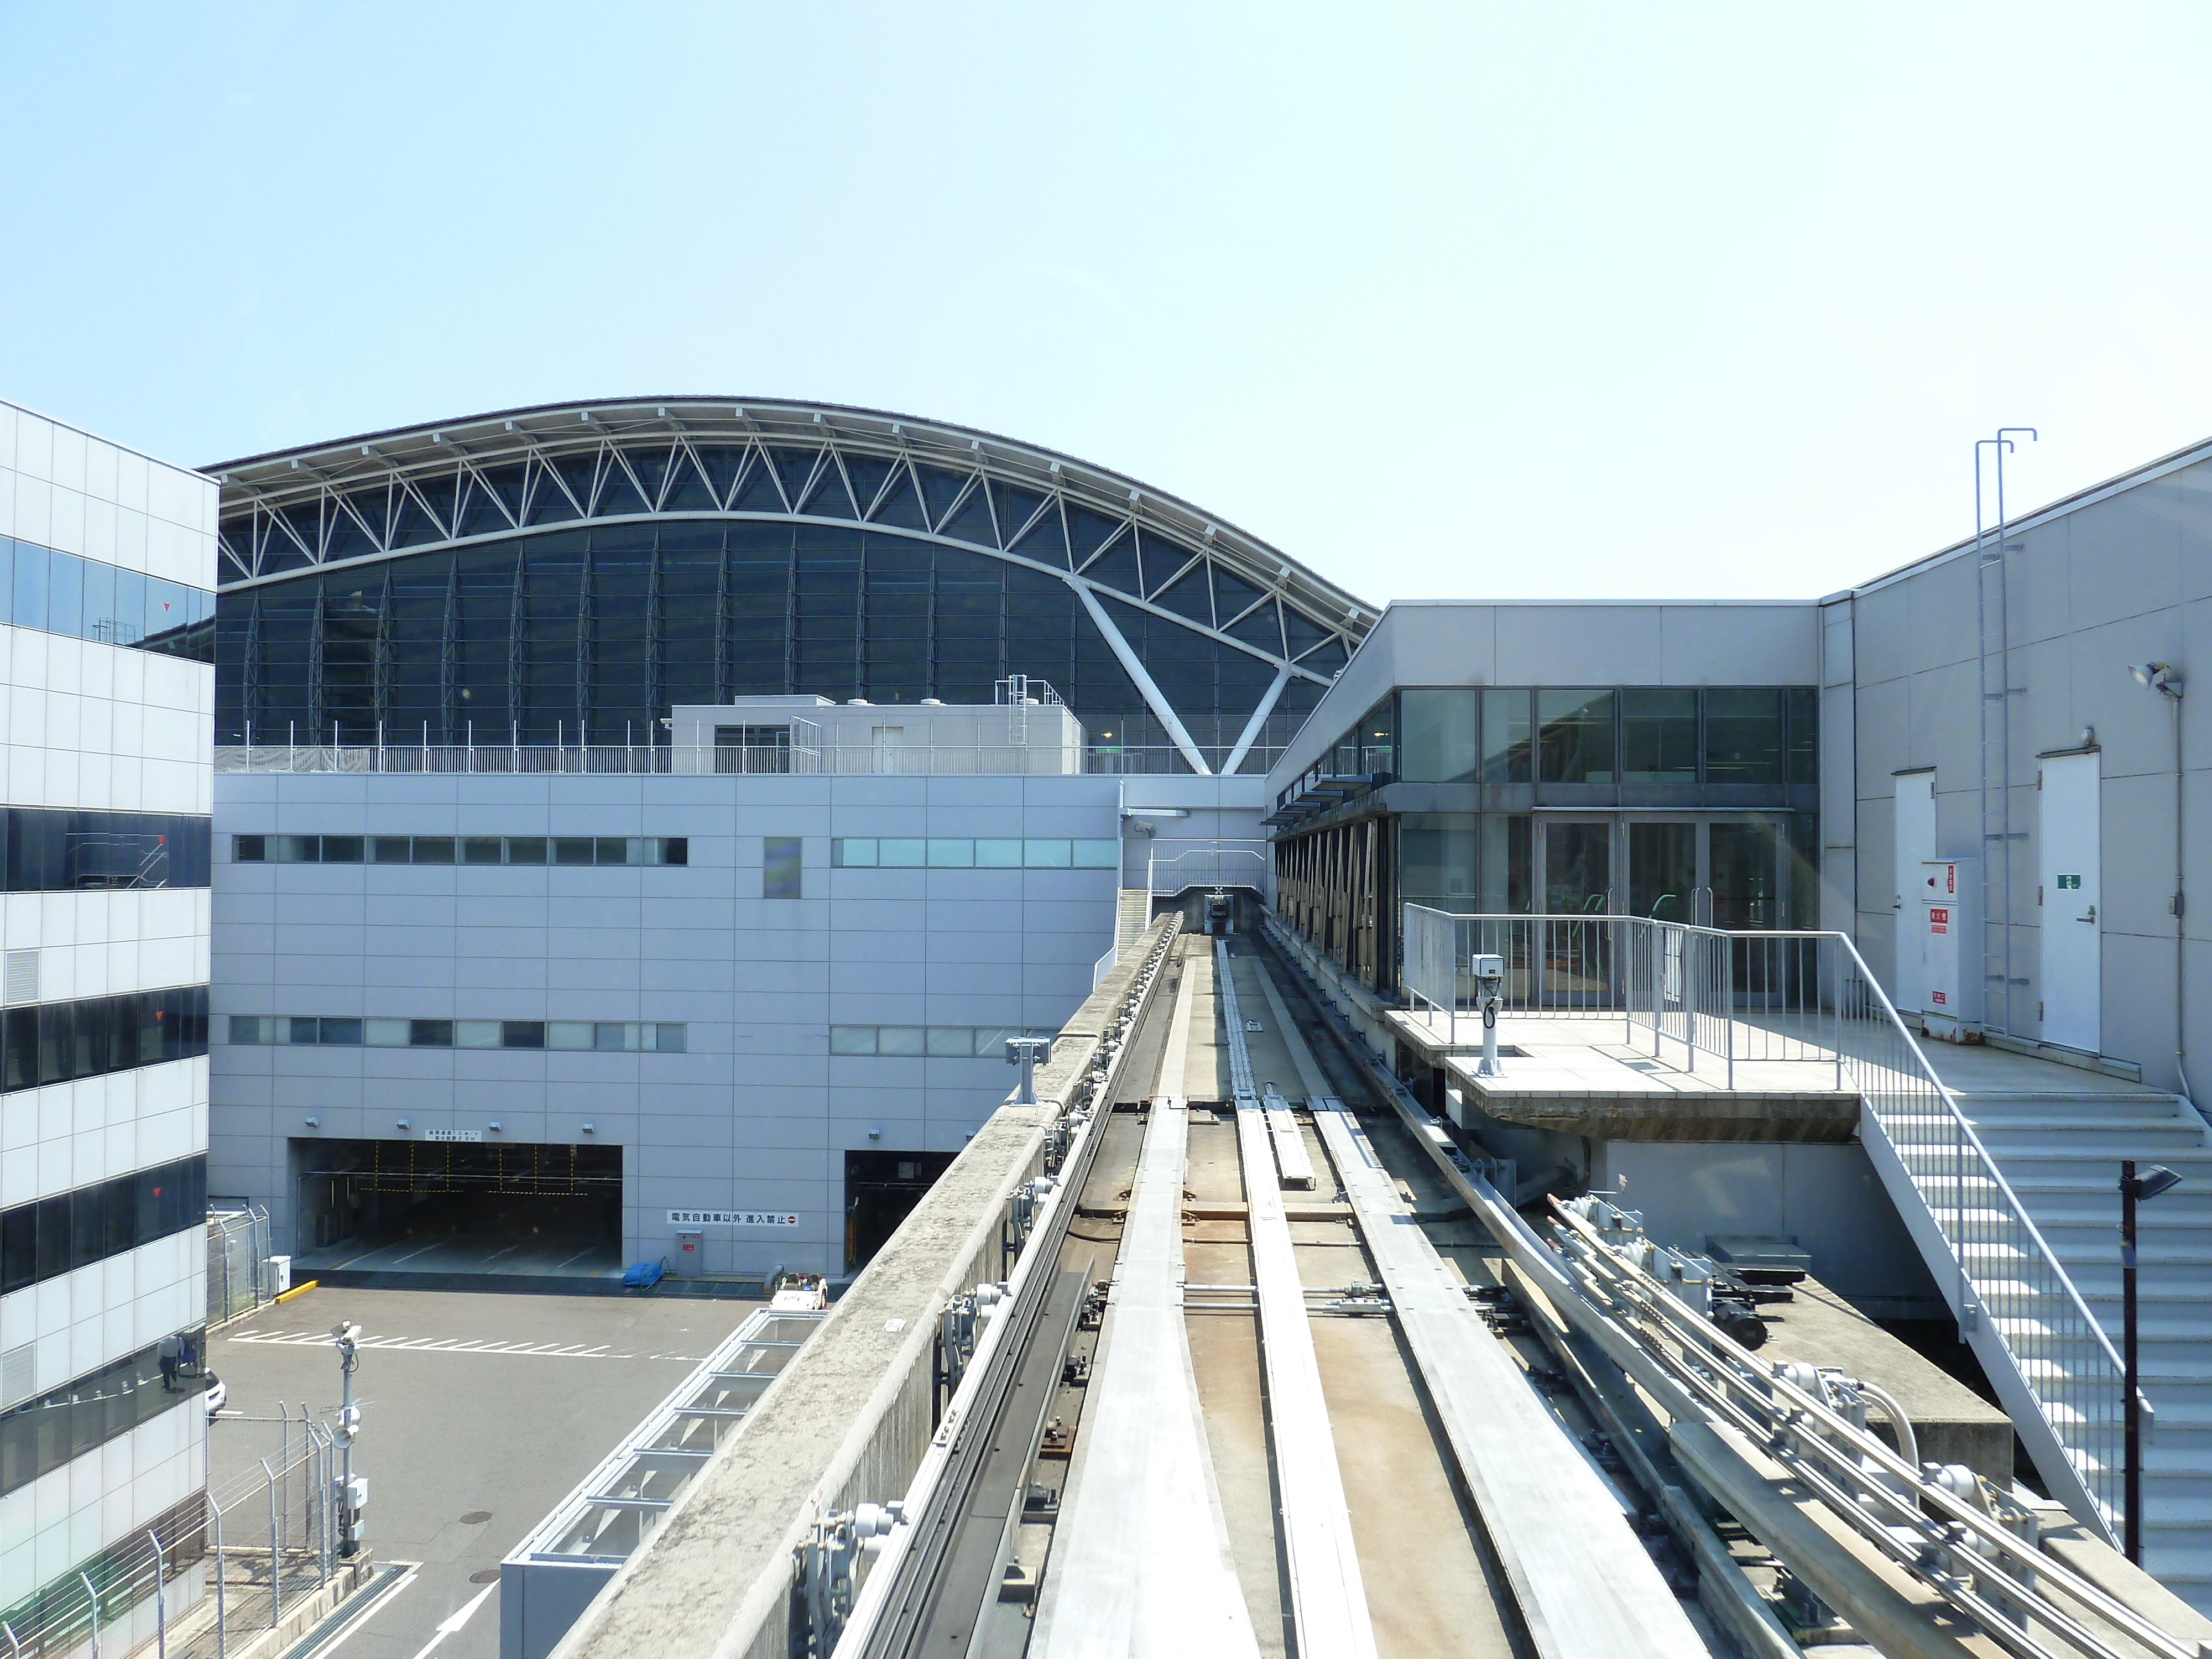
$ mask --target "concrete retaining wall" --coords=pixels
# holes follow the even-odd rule
[[[933,1345],[939,1311],[952,1296],[1001,1276],[1000,1224],[1014,1189],[1042,1170],[1043,1132],[1091,1064],[1103,1032],[1154,947],[1178,919],[1159,919],[1066,1024],[1036,1079],[1039,1107],[1001,1106],[960,1154],[678,1502],[643,1551],[628,1561],[554,1651],[553,1659],[786,1659],[793,1551],[823,1514],[902,1496],[930,1442]]]

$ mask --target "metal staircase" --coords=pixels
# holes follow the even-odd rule
[[[1116,959],[1143,936],[1151,921],[1151,895],[1146,890],[1124,888],[1119,890],[1115,941]]]
[[[2138,1215],[2142,1390],[2154,1413],[2143,1452],[2143,1566],[2198,1609],[2212,1613],[2212,1138],[2203,1118],[2178,1097],[2150,1091],[2045,1092],[1953,1092],[1952,1098],[2085,1307],[2115,1347],[2123,1338],[2117,1184],[2122,1158],[2166,1164],[2183,1176],[2183,1185],[2141,1207]],[[1913,1146],[1908,1131],[1896,1153],[1927,1213],[1964,1257],[1987,1324],[1966,1332],[2002,1395],[2006,1359],[2044,1401],[2075,1470],[2109,1516],[2119,1499],[2118,1443],[2063,1402],[2081,1398],[2072,1372],[2108,1370],[2104,1355],[2063,1337],[2072,1301],[2033,1284],[2004,1224],[2009,1207],[1995,1183],[1963,1170],[1935,1143]],[[2059,1479],[2032,1435],[2026,1437],[2046,1481]]]

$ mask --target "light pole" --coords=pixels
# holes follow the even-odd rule
[[[2194,1099],[2187,1073],[2187,1045],[2185,1033],[2185,963],[2186,953],[2185,871],[2185,779],[2182,718],[2185,678],[2169,663],[2156,660],[2130,665],[2130,673],[2138,684],[2156,691],[2166,701],[2170,714],[2176,794],[2174,820],[2175,884],[2168,908],[2174,920],[2175,966],[2176,1060],[2181,1093]]]
[[[2122,1161],[2118,1186],[2121,1201],[2121,1251],[2124,1312],[2124,1544],[2127,1560],[2139,1567],[2142,1559],[2141,1431],[2141,1398],[2139,1391],[2136,1221],[2137,1202],[2154,1199],[2179,1183],[2181,1178],[2168,1168],[2152,1164],[2139,1174],[2134,1159]]]
[[[342,1449],[342,1462],[335,1506],[339,1520],[339,1554],[348,1559],[358,1552],[362,1533],[361,1512],[368,1498],[366,1480],[356,1483],[352,1473],[351,1455],[360,1419],[359,1409],[353,1405],[353,1380],[359,1364],[358,1342],[362,1329],[357,1323],[345,1322],[333,1328],[332,1336],[339,1358],[342,1377],[342,1401],[336,1430]]]

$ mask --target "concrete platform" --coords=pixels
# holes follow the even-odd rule
[[[1604,1139],[1848,1141],[1856,1131],[1859,1108],[1857,1094],[1835,1087],[1833,1062],[1738,1062],[1731,1088],[1726,1071],[1703,1054],[1704,1068],[1692,1071],[1623,1042],[1619,1021],[1501,1020],[1500,1042],[1519,1052],[1502,1060],[1503,1077],[1478,1076],[1479,1054],[1447,1054],[1439,1058],[1449,1083],[1474,1108],[1502,1121]]]
[[[1963,1464],[2005,1488],[2011,1486],[2014,1464],[2014,1431],[2007,1414],[1815,1279],[1808,1278],[1794,1285],[1794,1301],[1760,1308],[1771,1335],[1758,1354],[1762,1362],[1798,1361],[1835,1369],[1884,1389],[1903,1406],[1918,1439],[1920,1461]],[[1894,1447],[1895,1435],[1878,1415],[1870,1414],[1869,1425]]]
[[[1501,1122],[1607,1140],[1846,1142],[1856,1135],[1858,1093],[1839,1083],[1835,1031],[1826,1020],[1739,1022],[1740,1040],[1791,1059],[1738,1059],[1732,1066],[1671,1037],[1655,1042],[1648,1029],[1632,1030],[1620,1015],[1502,1015],[1498,1039],[1505,1054],[1501,1078],[1478,1077],[1480,1024],[1465,1012],[1455,1022],[1434,1011],[1389,1010],[1384,1018],[1395,1037],[1474,1109]],[[2109,1073],[1989,1045],[1923,1041],[1921,1049],[1938,1078],[1962,1098],[2141,1100],[2170,1105],[2172,1097]],[[1844,1028],[1843,1041],[1887,1042],[1876,1028]]]

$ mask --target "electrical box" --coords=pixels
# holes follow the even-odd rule
[[[289,1255],[273,1255],[267,1259],[270,1271],[272,1284],[271,1296],[287,1294],[292,1287],[291,1281],[292,1257]]]
[[[681,1279],[697,1278],[702,1273],[704,1267],[703,1229],[678,1229],[676,1233],[678,1248],[674,1267],[676,1276]]]
[[[1984,1002],[1980,875],[1978,860],[1964,859],[1924,861],[1917,907],[1923,983],[1927,988],[1927,1004],[1921,1011],[1925,1032],[1930,1038],[1962,1042],[1979,1033]]]

